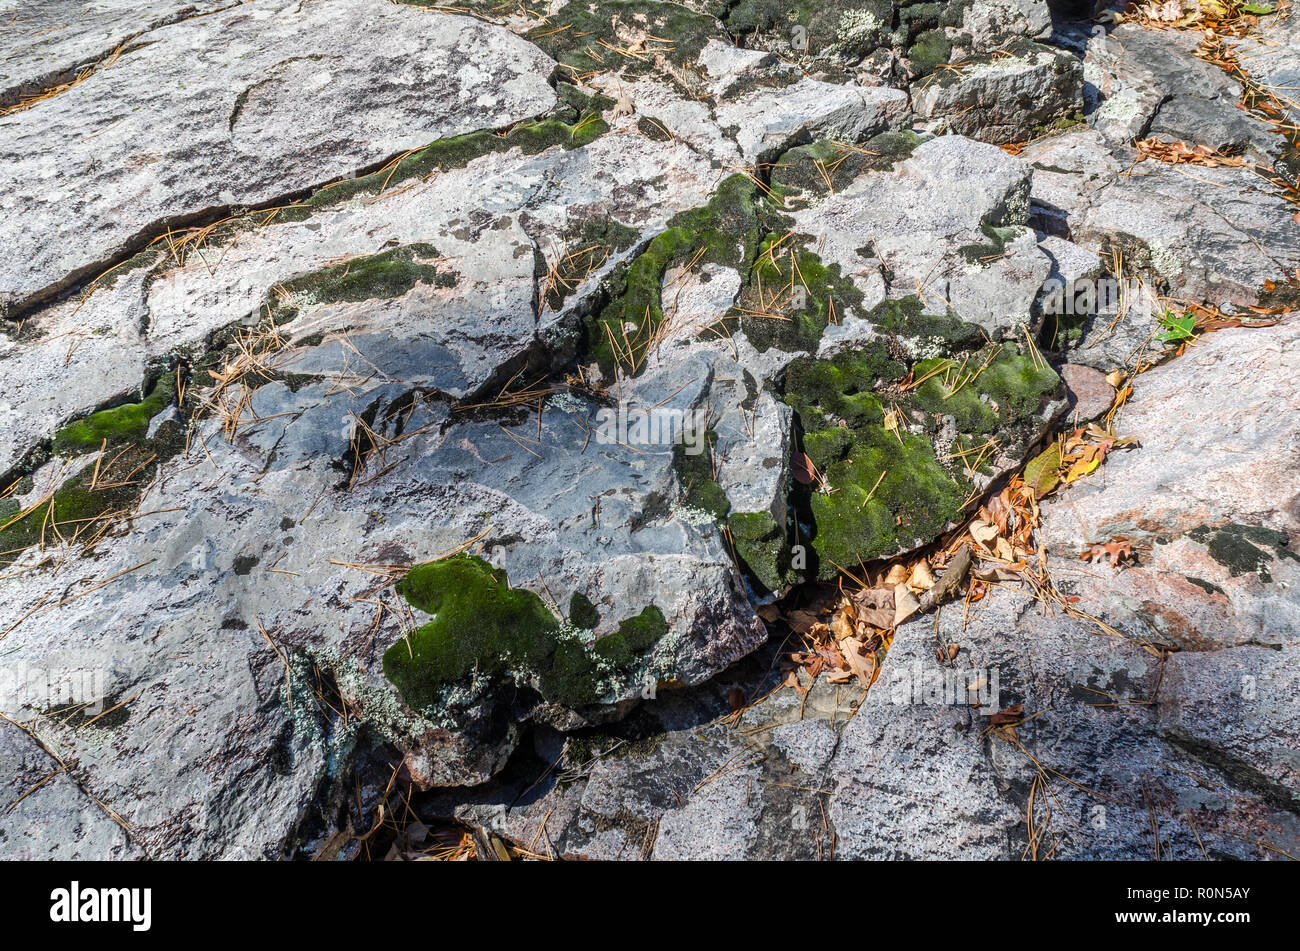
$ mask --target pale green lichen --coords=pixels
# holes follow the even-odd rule
[[[1175,254],[1158,242],[1152,242],[1148,245],[1151,264],[1160,275],[1170,281],[1174,281],[1183,270],[1182,266]]]

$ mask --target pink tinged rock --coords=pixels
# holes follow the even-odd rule
[[[1090,367],[1076,364],[1066,364],[1060,368],[1060,374],[1066,385],[1070,407],[1069,418],[1084,422],[1098,418],[1109,410],[1114,400],[1115,390],[1100,371]]]

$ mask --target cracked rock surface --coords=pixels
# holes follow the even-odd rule
[[[369,855],[363,838],[392,779],[424,821],[456,821],[545,856],[576,858],[1146,858],[1160,856],[1252,859],[1300,852],[1295,728],[1300,620],[1300,431],[1296,431],[1298,208],[1285,183],[1296,146],[1241,101],[1241,81],[1197,54],[1197,36],[1128,23],[1101,33],[1041,0],[795,4],[573,0],[510,12],[473,0],[451,14],[426,3],[350,0],[0,3],[0,823],[2,858],[294,858]],[[1139,445],[1043,503],[1043,556],[1059,590],[1093,621],[1052,612],[1014,585],[901,623],[873,688],[815,682],[805,696],[778,683],[785,635],[773,606],[941,540],[1061,430],[1107,416],[1117,392],[1127,394],[1114,426]],[[1295,74],[1288,23],[1262,21],[1234,44],[1247,70],[1276,86]],[[1171,301],[1240,320],[1181,346],[1162,337]],[[1120,301],[1080,315],[1053,309],[1054,281],[1122,284]],[[1249,158],[1203,167],[1138,160],[1146,137]],[[1027,803],[1049,789],[1061,819],[1047,840],[1026,826]],[[1124,537],[1138,554],[1120,564],[1081,561],[1080,551]],[[988,714],[1017,704],[1036,712],[1011,735],[990,735]],[[980,676],[985,705],[944,701],[943,683]]]

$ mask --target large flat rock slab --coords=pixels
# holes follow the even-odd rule
[[[330,0],[309,4],[256,0],[228,10],[165,27],[67,91],[0,120],[0,239],[0,303],[14,312],[98,272],[168,228],[216,216],[233,207],[271,203],[443,137],[502,126],[546,111],[556,100],[548,81],[555,64],[537,48],[502,29],[475,20],[359,0]]]
[[[1290,314],[1275,326],[1253,329],[1232,329],[1206,335],[1174,361],[1138,376],[1133,400],[1119,420],[1120,431],[1139,440],[1142,450],[1117,454],[1107,461],[1105,479],[1084,482],[1052,504],[1045,535],[1047,545],[1064,549],[1123,536],[1139,540],[1185,533],[1207,523],[1215,525],[1232,520],[1290,533],[1300,531],[1300,427],[1294,414],[1281,410],[1296,404],[1296,350],[1300,337],[1300,321]],[[1223,400],[1231,393],[1230,411]]]
[[[0,111],[75,79],[83,70],[103,64],[124,47],[139,40],[149,31],[187,18],[206,15],[238,4],[240,0],[59,0],[36,3],[8,0],[0,3]]]

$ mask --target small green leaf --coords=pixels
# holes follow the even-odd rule
[[[1241,12],[1246,14],[1258,16],[1264,16],[1274,13],[1276,9],[1275,5],[1268,4],[1246,3],[1240,7]]]
[[[1194,336],[1195,316],[1191,314],[1176,315],[1171,311],[1167,310],[1160,316],[1160,324],[1165,330],[1161,333],[1157,334],[1156,339],[1162,343],[1175,343],[1190,339]]]
[[[1054,443],[1026,465],[1023,475],[1024,483],[1034,490],[1036,497],[1041,498],[1053,489],[1059,482],[1058,470],[1062,461],[1058,443]]]

